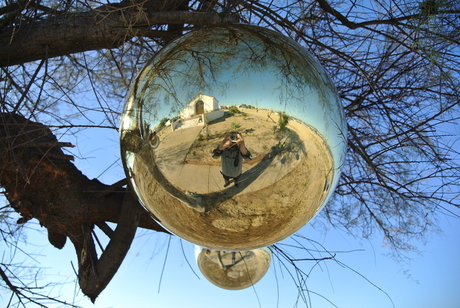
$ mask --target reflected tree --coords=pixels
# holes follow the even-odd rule
[[[456,212],[459,206],[460,172],[458,156],[448,131],[459,119],[459,51],[460,6],[458,2],[447,0],[401,0],[390,2],[369,1],[361,3],[337,0],[295,1],[232,1],[136,0],[107,3],[84,1],[4,1],[0,8],[0,157],[0,183],[9,207],[2,208],[2,233],[4,241],[17,231],[10,218],[20,213],[19,224],[35,218],[47,230],[50,243],[60,249],[69,238],[75,247],[78,258],[78,278],[82,291],[94,301],[114,275],[132,241],[134,231],[139,227],[164,232],[143,210],[126,187],[126,181],[105,184],[88,178],[72,164],[76,154],[65,149],[72,145],[64,141],[84,130],[116,130],[124,98],[138,70],[167,43],[193,28],[239,22],[267,27],[288,36],[313,53],[332,77],[343,102],[348,124],[348,156],[336,193],[322,213],[324,223],[343,228],[363,238],[382,233],[397,255],[415,247],[410,246],[414,239],[422,240],[437,230],[436,217],[442,211]],[[0,272],[4,284],[20,302],[27,301],[27,295],[18,288],[16,269],[7,263],[1,263]],[[98,255],[96,227],[109,237],[109,244]],[[276,256],[295,263],[297,259],[284,252],[282,246],[278,246]],[[117,223],[113,231],[108,222]]]

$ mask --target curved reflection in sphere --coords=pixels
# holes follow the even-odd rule
[[[271,251],[266,247],[258,249],[246,251],[226,251],[214,250],[201,247],[195,245],[195,255],[197,264],[202,274],[213,284],[221,288],[231,290],[240,290],[254,285],[264,277],[270,266],[272,257]]]
[[[157,221],[174,234],[197,245],[214,249],[240,251],[268,246],[293,234],[314,217],[328,199],[337,184],[346,149],[346,127],[342,108],[332,82],[313,56],[291,40],[275,32],[255,26],[235,25],[230,27],[204,28],[187,34],[166,47],[147,63],[133,84],[122,115],[120,130],[122,156],[126,172],[141,202]]]

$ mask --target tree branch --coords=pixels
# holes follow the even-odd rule
[[[81,243],[76,245],[78,255],[87,256],[80,261],[79,279],[80,285],[83,292],[94,302],[97,296],[103,291],[117,271],[130,247],[139,223],[143,211],[141,207],[136,206],[137,202],[133,192],[128,193],[130,194],[126,194],[124,200],[120,214],[120,218],[116,229],[113,234],[109,243],[99,259],[99,261],[94,253],[94,243],[86,238],[81,246]],[[85,251],[90,252],[85,255]]]
[[[66,15],[56,16],[50,16],[45,19],[32,22],[18,29],[14,26],[10,26],[0,32],[0,66],[11,66],[41,59],[49,58],[92,50],[107,49],[115,48],[134,37],[145,35],[163,38],[172,35],[166,31],[152,31],[152,26],[167,24],[183,24],[206,25],[219,24],[237,20],[227,20],[215,13],[183,11],[153,11],[148,7],[144,7],[143,3],[134,7],[130,6],[119,7],[115,4],[106,5],[83,13],[73,14],[71,18]],[[56,37],[61,38],[56,41]]]
[[[371,20],[363,22],[357,23],[351,21],[330,5],[327,0],[316,0],[316,1],[324,12],[334,16],[338,20],[345,26],[351,29],[355,29],[372,25],[396,25],[401,23],[402,21],[420,18],[425,15],[420,14],[416,14],[406,15],[401,17],[385,19]],[[439,10],[439,11],[430,15],[455,14],[459,14],[460,12],[459,10]]]
[[[56,147],[57,139],[46,126],[27,120],[21,116],[7,113],[0,113],[0,159],[2,163],[0,171],[0,182],[7,193],[6,197],[14,209],[24,217],[38,219],[42,226],[46,227],[51,234],[51,239],[56,239],[56,243],[62,243],[64,239],[56,234],[70,236],[74,233],[80,233],[83,225],[91,225],[103,222],[111,222],[118,223],[123,201],[127,194],[131,196],[125,189],[116,184],[109,186],[102,183],[95,179],[91,180],[82,174],[64,155],[60,147]],[[140,219],[139,226],[148,229],[166,232],[163,228],[154,221],[146,211],[142,209],[143,214]],[[141,210],[142,206],[137,202],[135,206]],[[32,146],[23,147],[24,143]],[[43,147],[46,143],[50,147]]]

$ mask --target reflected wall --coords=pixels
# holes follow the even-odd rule
[[[133,84],[122,115],[120,130],[122,156],[126,172],[141,202],[157,221],[173,233],[195,244],[212,249],[240,251],[268,246],[287,237],[298,230],[316,215],[330,196],[337,183],[346,150],[346,126],[341,105],[333,85],[324,70],[312,56],[296,43],[275,32],[255,26],[235,25],[230,27],[204,28],[187,34],[166,47],[147,63]]]

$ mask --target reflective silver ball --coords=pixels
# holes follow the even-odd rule
[[[263,248],[246,251],[222,251],[209,249],[195,246],[196,256],[196,262],[202,274],[213,284],[221,288],[231,290],[240,290],[254,285],[264,277],[270,266],[272,257],[271,251],[267,248]]]
[[[305,48],[276,32],[255,26],[233,24],[233,26],[205,28],[191,32],[168,45],[146,64],[132,85],[121,119],[120,134],[122,158],[126,173],[141,202],[157,221],[174,234],[197,245],[223,251],[239,251],[265,247],[284,239],[300,229],[318,213],[330,196],[336,186],[346,151],[346,125],[342,107],[334,86],[322,67]]]

